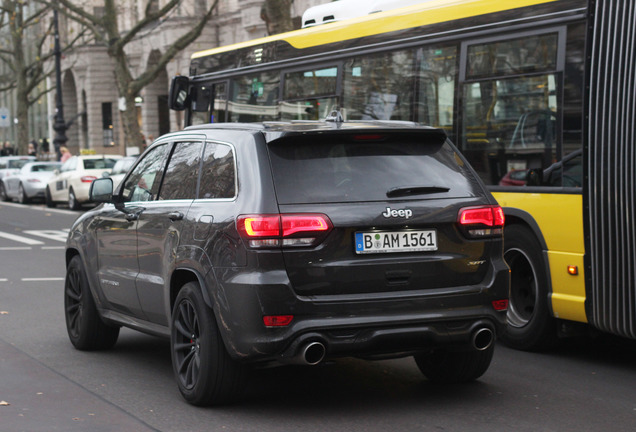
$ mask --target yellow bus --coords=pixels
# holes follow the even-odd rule
[[[384,119],[411,121],[443,128],[495,195],[506,212],[505,257],[511,269],[512,282],[506,343],[520,349],[542,349],[553,343],[558,335],[591,328],[636,339],[636,178],[635,124],[636,120],[636,6],[632,0],[434,0],[425,3],[308,28],[238,44],[201,51],[193,54],[189,76],[173,78],[170,100],[171,109],[186,110],[186,124],[221,122],[322,119],[336,106],[347,120]]]

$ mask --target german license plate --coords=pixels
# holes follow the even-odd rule
[[[437,250],[436,230],[423,230],[421,231],[396,231],[374,232],[359,232],[355,233],[355,250],[357,254],[386,253],[406,252],[429,251],[433,251]]]

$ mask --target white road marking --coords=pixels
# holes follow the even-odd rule
[[[0,251],[9,251],[26,250],[32,250],[33,248],[29,246],[24,246],[26,247],[0,247]]]
[[[66,242],[68,235],[68,231],[60,230],[27,230],[22,232],[26,234],[42,237],[53,240],[64,242]]]
[[[0,232],[0,237],[15,241],[26,244],[31,245],[40,245],[44,244],[44,242],[21,236],[4,232]]]
[[[23,278],[20,280],[24,282],[39,281],[64,281],[65,279],[66,278],[53,277],[51,278]]]

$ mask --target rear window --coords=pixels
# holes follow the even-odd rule
[[[420,138],[400,137],[374,141],[357,140],[351,136],[322,136],[317,138],[297,137],[278,140],[268,144],[277,196],[280,204],[324,203],[339,202],[358,202],[434,198],[466,197],[479,195],[478,184],[471,180],[473,176],[452,146],[447,143],[427,143]]]
[[[118,159],[102,158],[104,159],[84,159],[83,164],[84,162],[84,169],[88,170],[93,169],[109,169],[113,167]]]

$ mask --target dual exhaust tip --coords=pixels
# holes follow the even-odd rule
[[[306,365],[316,365],[324,360],[326,353],[326,347],[322,342],[316,341],[312,341],[303,345],[294,359],[294,363],[298,363]],[[481,351],[488,350],[494,342],[495,338],[493,330],[488,327],[480,327],[471,334],[471,344],[474,349]]]

